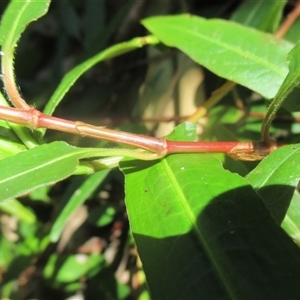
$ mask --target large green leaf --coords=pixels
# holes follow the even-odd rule
[[[273,216],[277,223],[280,225],[284,218],[295,190],[299,182],[300,176],[300,144],[296,145],[291,145],[280,148],[273,152],[262,161],[259,164],[254,170],[247,175],[247,179],[261,197]]]
[[[269,1],[259,0],[257,1],[247,0],[243,1],[239,8],[236,10],[231,19],[232,20],[251,27],[267,32],[274,33],[280,23],[284,7],[285,7],[286,1]]]
[[[122,162],[121,166],[125,174],[126,190],[126,203],[131,227],[143,264],[151,294],[154,299],[292,299],[300,296],[300,288],[298,284],[300,277],[300,251],[279,226],[275,223],[265,206],[249,184],[242,177],[224,170],[218,160],[209,155],[177,155],[169,156],[158,162],[144,162],[130,161]],[[177,139],[183,139],[182,135],[177,135]]]
[[[233,81],[249,88],[261,94],[267,98],[274,97],[288,72],[285,59],[288,52],[293,46],[291,43],[274,38],[272,35],[228,21],[216,19],[208,20],[199,17],[188,15],[177,15],[179,16],[153,17],[143,20],[141,23],[163,43],[169,46],[178,48],[197,62],[201,64],[219,76]]]

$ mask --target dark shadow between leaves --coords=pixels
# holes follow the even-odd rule
[[[296,187],[285,185],[270,185],[261,188],[257,192],[270,212],[274,220],[279,224],[281,224],[285,216],[288,209]]]
[[[145,161],[139,160],[135,160],[130,159],[126,160],[122,160],[122,169],[126,169],[126,174],[130,174],[138,171],[142,169],[147,169],[152,167],[157,164],[161,162],[161,160]],[[137,162],[139,163],[135,163],[135,161]]]
[[[212,200],[198,216],[196,227],[186,234],[160,239],[133,233],[145,270],[150,291],[154,299],[285,299],[300,299],[300,250],[290,238],[276,223],[263,203],[250,186],[246,186],[225,193]]]

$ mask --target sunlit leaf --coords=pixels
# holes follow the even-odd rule
[[[44,275],[45,277],[53,280],[57,284],[61,283],[65,283],[74,281],[78,281],[81,277],[85,276],[88,278],[94,273],[99,271],[100,269],[104,267],[105,263],[104,257],[101,255],[95,255],[85,256],[75,255],[71,255],[67,257],[60,257],[54,253],[50,258],[44,270]]]
[[[151,17],[142,21],[142,24],[162,42],[168,46],[178,48],[197,62],[204,66],[219,76],[243,85],[260,94],[267,98],[274,97],[287,74],[288,70],[286,63],[286,56],[293,45],[288,42],[279,40],[269,34],[228,21],[217,19],[209,20],[195,16],[187,15],[180,15],[176,16],[167,16]]]
[[[79,162],[79,159],[94,156],[101,156],[105,151],[94,149],[73,147],[63,142],[54,142],[49,144],[36,147],[32,149],[7,158],[0,161],[0,169],[2,170],[0,176],[0,199],[1,201],[19,196],[41,186],[51,184],[66,178],[74,173]]]

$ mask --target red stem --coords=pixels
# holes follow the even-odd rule
[[[240,142],[183,142],[171,141],[167,141],[168,153],[169,154],[181,152],[182,153],[199,152],[199,153],[203,152],[220,153],[225,153],[229,152],[235,147],[237,147]],[[249,150],[250,148],[250,142],[246,143],[242,143],[249,145]]]
[[[160,158],[168,154],[177,153],[226,153],[235,159],[244,160],[260,160],[271,152],[275,147],[271,148],[262,142],[258,143],[246,142],[190,142],[168,141],[164,138],[157,138],[109,129],[104,127],[95,126],[80,122],[76,122],[58,118],[46,115],[39,111],[33,108],[27,109],[20,109],[0,106],[0,115],[1,119],[30,127],[35,129],[41,127],[94,138],[106,140],[116,143],[132,146],[152,152],[156,153],[158,158]]]

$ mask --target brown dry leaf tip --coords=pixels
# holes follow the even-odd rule
[[[250,142],[248,143],[240,143],[229,152],[227,154],[231,157],[236,160],[251,161],[257,161],[261,160],[267,156],[271,152],[277,148],[276,144],[275,143],[271,146],[269,146],[262,142],[260,142],[254,143]]]

